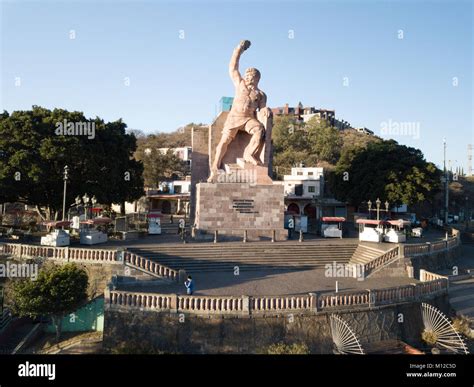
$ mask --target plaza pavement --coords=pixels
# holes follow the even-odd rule
[[[295,271],[282,270],[242,272],[235,276],[233,272],[205,273],[191,273],[196,286],[195,295],[211,295],[215,296],[246,295],[252,296],[267,295],[287,295],[306,294],[312,292],[334,292],[337,280],[340,293],[343,291],[373,289],[399,286],[420,282],[414,279],[397,277],[375,278],[370,278],[360,281],[354,278],[326,277],[324,269],[311,269],[313,270]],[[185,294],[184,284],[159,284],[144,287],[128,286],[122,285],[118,288],[125,290],[144,291],[148,292]]]

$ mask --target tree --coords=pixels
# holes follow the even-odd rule
[[[148,187],[158,187],[161,182],[177,178],[189,173],[189,168],[187,164],[177,156],[173,152],[170,148],[167,152],[161,152],[160,150],[152,148],[145,149],[141,149],[137,152],[136,157],[143,162],[144,168],[144,173],[145,185]]]
[[[67,264],[62,266],[53,265],[41,270],[36,280],[26,279],[15,282],[12,287],[12,308],[13,312],[21,316],[28,316],[34,318],[41,316],[47,316],[51,317],[56,330],[56,339],[59,340],[61,333],[61,322],[63,317],[67,314],[76,311],[87,299],[88,277],[86,271],[73,264]]]
[[[328,181],[337,199],[347,201],[352,205],[357,206],[369,199],[379,198],[383,201],[387,200],[394,205],[406,204],[413,205],[425,201],[432,201],[440,188],[441,171],[437,169],[435,165],[426,161],[421,151],[417,149],[401,145],[393,140],[369,143],[366,148],[354,148],[346,150],[338,161],[334,174]]]
[[[340,155],[342,143],[342,141],[339,130],[329,124],[326,120],[322,120],[316,117],[314,117],[308,121],[305,127],[308,134],[308,139],[310,146],[311,153],[315,155],[319,161],[325,161],[331,163],[336,163]]]
[[[5,112],[0,117],[0,202],[15,201],[36,205],[43,218],[52,218],[62,208],[63,172],[65,164],[69,167],[69,176],[66,203],[73,203],[75,197],[87,193],[95,195],[99,203],[108,204],[137,200],[143,193],[143,165],[133,158],[137,141],[134,135],[126,133],[126,124],[120,120],[106,123],[98,117],[94,119],[86,119],[82,112],[71,112],[61,109],[48,110],[34,105],[31,111],[14,111],[11,115]],[[58,134],[58,124],[63,122],[93,125],[94,130],[87,134]]]
[[[282,174],[290,173],[291,168],[303,162],[310,165],[314,160],[310,153],[310,149],[308,145],[307,134],[304,128],[304,124],[298,122],[293,118],[286,116],[276,116],[272,130],[273,152],[273,166],[275,170],[275,174],[277,178],[281,178]]]

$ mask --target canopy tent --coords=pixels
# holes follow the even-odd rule
[[[322,222],[345,222],[346,219],[343,217],[323,217],[321,218]]]
[[[386,222],[382,220],[368,219],[357,219],[356,222],[357,224],[361,224],[378,225],[384,225]]]
[[[80,222],[80,224],[87,225],[93,225],[91,226],[99,225],[103,225],[112,222],[112,219],[111,219],[107,217],[97,217],[99,218],[95,218],[86,220]]]

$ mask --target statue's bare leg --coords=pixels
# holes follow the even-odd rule
[[[215,182],[217,171],[222,161],[222,159],[229,145],[233,138],[227,134],[223,134],[223,135],[219,143],[216,148],[215,158],[211,169],[211,173],[207,181],[210,182]]]
[[[259,126],[255,126],[248,130],[248,132],[252,137],[244,152],[244,160],[249,163],[253,165],[261,165],[261,161],[258,159],[257,155],[262,139],[264,132],[264,128],[262,124],[257,125]]]

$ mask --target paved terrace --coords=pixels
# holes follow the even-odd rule
[[[216,272],[190,273],[195,281],[196,295],[247,295],[251,296],[266,295],[287,295],[306,294],[312,292],[335,292],[337,279],[339,291],[376,289],[406,285],[419,282],[414,279],[399,277],[371,278],[360,280],[354,278],[326,276],[326,269],[318,268],[308,268],[301,270],[282,268],[283,269],[242,271],[236,276],[233,270]],[[138,248],[143,247],[159,250],[165,245],[183,245],[178,235],[164,234],[166,235],[149,236],[131,241],[111,241],[107,243],[93,246],[85,246],[73,243],[73,247],[110,249],[124,247]],[[170,293],[185,294],[184,284],[159,284],[143,286],[135,286],[120,284],[118,289],[163,293]],[[310,245],[351,244],[358,243],[358,238],[323,238],[305,235],[305,241],[301,243]],[[446,234],[438,231],[432,230],[426,233],[424,238],[410,238],[408,243],[432,242],[442,240]],[[275,247],[285,244],[298,243],[296,240],[271,243],[267,241],[257,242],[247,242],[247,246],[253,244],[270,244]],[[366,243],[382,250],[388,250],[394,247],[394,244],[386,243]],[[219,245],[235,249],[242,245],[242,242],[220,242]],[[213,242],[199,242],[189,241],[188,247],[195,243],[213,246]]]
[[[340,291],[375,289],[400,286],[420,282],[414,279],[393,277],[381,278],[370,278],[360,281],[353,278],[342,278],[326,277],[324,268],[300,271],[292,271],[284,270],[242,272],[238,275],[234,275],[233,272],[205,273],[198,273],[193,275],[196,287],[194,295],[201,295],[226,296],[237,295],[262,296],[306,294],[312,292],[334,292],[337,280]],[[185,294],[184,284],[160,285],[142,287],[119,285],[117,289],[124,290],[163,293]]]
[[[94,246],[90,246],[91,248],[102,248],[107,249],[125,247],[132,247],[136,248],[145,247],[149,248],[156,244],[157,248],[162,244],[182,244],[181,236],[172,234],[163,234],[161,235],[148,235],[139,239],[126,241],[118,240],[110,240],[106,243]],[[335,243],[340,244],[349,243],[347,244],[359,243],[357,232],[351,232],[350,237],[346,237],[341,239],[337,238],[325,238],[311,234],[304,234],[304,240],[302,243],[308,242],[333,244]],[[445,233],[438,230],[427,230],[422,238],[409,238],[406,244],[416,244],[428,242],[436,242],[445,239]],[[375,246],[380,249],[388,250],[395,245],[391,243],[383,243],[361,242],[364,244]],[[206,244],[213,245],[213,241],[193,240],[188,235],[186,242],[192,244]],[[291,240],[274,242],[276,243],[293,243],[298,241],[298,234],[294,234]],[[219,241],[218,244],[241,244],[241,241]],[[269,239],[267,240],[246,242],[249,244],[260,243],[271,243]],[[71,246],[88,248],[89,246],[80,245],[79,242],[73,242]]]

